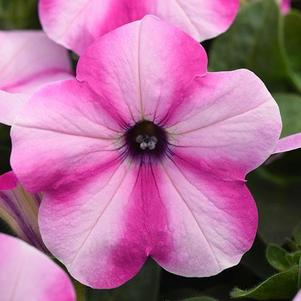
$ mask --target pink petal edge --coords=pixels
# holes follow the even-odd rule
[[[18,181],[14,173],[14,172],[11,171],[1,175],[0,178],[0,190],[10,190],[16,188]]]
[[[24,300],[24,297],[31,301],[76,301],[75,291],[70,280],[64,271],[45,255],[19,239],[4,234],[0,234],[0,281],[1,301],[20,300]]]
[[[298,294],[297,294],[293,300],[294,301],[301,301],[301,292],[300,290]]]
[[[1,71],[0,78],[0,122],[8,125],[12,125],[16,116],[25,102],[31,94],[42,86],[50,82],[68,79],[73,77],[70,63],[67,51],[47,38],[47,36],[41,31],[0,31],[0,67]]]
[[[46,33],[55,41],[75,51],[80,54],[98,37],[123,25],[140,19],[149,14],[155,15],[181,29],[199,41],[215,37],[227,30],[234,20],[237,14],[239,7],[239,0],[179,0],[175,1],[167,0],[105,0],[100,4],[98,0],[81,0],[77,1],[55,0],[41,0],[39,3],[39,12],[41,22]]]
[[[275,150],[274,151],[275,154],[295,150],[301,148],[301,133],[297,133],[299,134],[294,134],[283,138],[279,140],[278,144]]]

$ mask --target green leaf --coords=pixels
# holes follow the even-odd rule
[[[76,298],[77,296],[76,300],[79,301],[87,301],[86,296],[86,287],[82,284],[74,280],[74,285],[76,292]]]
[[[291,300],[297,292],[298,288],[298,282],[299,266],[295,265],[290,269],[284,272],[279,273],[272,276],[254,288],[249,290],[243,290],[236,288],[231,292],[231,297],[236,298],[245,298],[243,297],[259,300],[270,300],[274,299],[276,300],[287,299]]]
[[[295,251],[297,252],[293,252],[286,255],[287,259],[290,263],[291,265],[295,265],[300,263],[301,253],[301,251]]]
[[[298,280],[297,285],[298,291],[301,287],[301,257],[299,258],[298,273]]]
[[[298,10],[293,10],[283,18],[283,44],[285,52],[288,65],[291,71],[291,76],[296,85],[297,85],[301,91],[301,61],[300,57],[301,53],[301,14]]]
[[[110,290],[96,290],[88,289],[87,294],[87,300],[92,301],[152,301],[157,301],[158,299],[160,278],[160,267],[153,261],[149,260],[137,276],[119,288]]]
[[[279,271],[284,271],[290,268],[291,267],[291,263],[287,256],[288,254],[288,252],[286,250],[275,244],[272,244],[268,246],[266,252],[266,257],[270,265],[274,268]]]
[[[297,94],[279,93],[277,93],[273,95],[276,100],[278,104],[280,109],[283,122],[283,125],[282,136],[285,136],[300,132],[301,132],[301,96]],[[301,56],[301,51],[300,54]]]
[[[259,1],[254,1],[242,7],[238,15],[234,24],[228,32],[216,39],[213,43],[209,57],[210,61],[209,68],[214,71],[238,69],[239,68],[247,68],[253,71],[262,78],[265,82],[272,90],[277,91],[282,90],[288,86],[290,82],[287,65],[285,61],[285,56],[281,48],[280,37],[280,12],[275,0],[263,0]]]

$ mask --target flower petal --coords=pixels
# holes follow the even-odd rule
[[[0,288],[2,301],[21,300],[27,299],[33,301],[75,301],[75,292],[70,280],[62,269],[60,268],[45,255],[22,241],[4,234],[0,234],[0,263],[1,267],[0,272]]]
[[[168,159],[162,163],[163,174],[158,182],[158,188],[167,212],[166,217],[169,231],[166,236],[170,238],[170,249],[162,251],[167,254],[162,259],[162,253],[158,256],[155,252],[151,254],[160,265],[170,272],[189,277],[205,277],[214,275],[229,267],[238,264],[243,254],[251,247],[256,234],[257,224],[257,211],[255,203],[244,182],[236,180],[233,181],[216,177],[214,170],[202,169],[187,158],[183,159],[174,156],[172,161]]]
[[[177,122],[167,130],[173,137],[172,143],[178,155],[188,156],[201,161],[215,170],[217,175],[230,178],[243,179],[247,173],[260,165],[273,153],[279,138],[281,130],[281,119],[278,106],[260,79],[250,71],[244,70],[239,70],[231,72],[210,73],[206,76],[196,79],[185,99],[182,106],[177,107],[175,114],[177,120],[182,118],[182,122]],[[173,115],[169,122],[173,122]]]
[[[228,29],[234,20],[239,9],[239,0],[169,0],[165,1],[157,0],[155,10],[151,12],[151,13],[156,15],[174,25],[175,25],[199,41],[203,41],[215,37]]]
[[[9,190],[13,189],[17,187],[18,181],[14,173],[11,171],[12,172],[8,172],[0,176],[0,190]]]
[[[29,96],[25,94],[17,93],[14,94],[3,91],[0,90],[0,123],[2,123],[8,125],[12,125],[14,122],[17,115],[20,111],[26,101],[28,100]]]
[[[297,133],[299,134],[294,134],[283,138],[279,140],[278,144],[274,152],[275,153],[281,153],[301,148],[301,133]]]
[[[12,31],[6,32],[0,31],[0,68],[1,72],[0,77],[0,122],[8,125],[12,125],[17,114],[30,94],[41,86],[47,83],[65,79],[72,78],[71,65],[69,61],[68,55],[66,50],[49,40],[43,32],[37,31]]]
[[[45,82],[54,81],[54,80],[70,78],[71,70],[71,65],[69,61],[67,51],[50,40],[47,37],[43,32],[37,31],[20,31],[0,32],[0,68],[1,72],[0,77],[0,90],[12,93],[30,93]]]
[[[177,158],[173,163],[169,160],[160,165],[135,165],[124,163],[98,174],[76,193],[47,193],[41,207],[40,216],[40,225],[44,241],[53,254],[65,264],[71,274],[81,282],[95,288],[112,288],[122,284],[134,276],[139,270],[149,255],[167,270],[185,276],[210,276],[238,263],[241,257],[251,246],[256,233],[257,223],[257,212],[255,204],[243,181],[219,180],[215,175]],[[59,233],[52,229],[60,229]]]
[[[49,189],[59,189],[59,187],[68,183],[75,186],[100,168],[107,168],[123,155],[117,149],[121,147],[119,139],[121,134],[117,131],[121,128],[117,121],[113,120],[102,107],[102,105],[91,90],[84,84],[79,83],[75,80],[70,80],[49,85],[38,92],[28,101],[19,115],[11,131],[13,147],[11,161],[12,166],[20,181],[29,192],[39,192]]]
[[[139,167],[125,162],[100,173],[85,183],[77,193],[69,194],[47,193],[41,207],[40,216],[40,225],[43,239],[45,243],[55,256],[65,264],[71,274],[82,283],[97,288],[112,288],[121,285],[138,273],[154,245],[160,250],[165,247],[160,242],[165,242],[164,223],[161,206],[156,197],[153,182],[146,181],[154,177],[145,178],[145,173],[150,173],[150,169],[139,170]],[[156,224],[149,223],[152,217]],[[60,229],[59,233],[52,229]]]
[[[141,19],[144,15],[151,14],[156,15],[185,31],[199,41],[214,37],[223,32],[231,25],[237,13],[239,6],[239,0],[164,0],[141,0],[137,1],[133,0],[107,0],[100,2],[97,0],[80,0],[76,1],[56,0],[41,0],[39,9],[41,21],[44,29],[53,40],[79,53],[80,53],[92,43],[94,39],[124,24]]]
[[[81,81],[86,81],[96,93],[102,96],[109,102],[112,111],[119,111],[126,121],[131,124],[143,118],[155,119],[159,124],[181,100],[183,92],[196,74],[202,75],[207,72],[207,57],[203,48],[195,41],[181,31],[154,17],[148,16],[141,21],[126,25],[106,35],[93,44],[82,56],[79,61],[77,78]]]
[[[41,22],[44,30],[49,36],[53,40],[75,51],[80,54],[98,37],[122,25],[142,18],[149,11],[150,1],[146,0],[135,1],[131,0],[105,0],[100,3],[98,0],[79,0],[75,1],[55,0],[41,0],[39,6],[39,13]]]

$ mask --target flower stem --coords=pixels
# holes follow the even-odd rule
[[[85,286],[80,283],[76,281],[74,281],[74,284],[76,292],[77,299],[75,300],[80,301],[86,301],[86,290]]]

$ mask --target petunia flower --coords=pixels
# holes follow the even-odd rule
[[[282,13],[285,14],[289,13],[289,12],[291,8],[291,0],[278,0],[280,7]]]
[[[21,300],[40,301],[76,301],[75,292],[71,282],[65,272],[45,255],[26,243],[16,238],[4,234],[0,234],[0,283],[1,301]]]
[[[60,80],[69,79],[73,77],[67,51],[62,47],[51,41],[43,32],[37,31],[0,31],[0,118],[0,122],[11,125],[19,109],[32,93],[45,84],[50,82],[54,82]]]
[[[43,242],[39,231],[38,220],[38,211],[41,201],[41,196],[38,194],[31,194],[25,191],[23,187],[21,186],[13,172],[9,172],[0,176],[0,218],[2,218],[18,237],[44,252],[48,252]]]
[[[237,14],[239,7],[239,0],[129,0],[81,0],[77,1],[61,0],[40,0],[39,5],[39,10],[40,18],[43,28],[50,38],[66,47],[75,51],[80,54],[98,37],[120,26],[130,22],[138,20],[148,14],[155,15],[172,24],[177,26],[200,42],[201,41],[215,37],[227,30],[232,23]]]
[[[281,119],[278,106],[260,79],[248,70],[211,73],[207,71],[207,55],[200,44],[176,28],[154,17],[146,17],[142,20],[121,27],[97,40],[80,58],[77,69],[77,79],[51,84],[35,93],[19,114],[12,128],[13,147],[11,161],[14,170],[22,184],[31,192],[45,192],[39,214],[39,222],[43,240],[51,252],[65,264],[71,274],[82,283],[97,288],[112,288],[123,284],[137,273],[149,256],[169,272],[188,277],[212,276],[238,263],[243,255],[252,245],[257,229],[257,208],[245,182],[246,174],[261,165],[277,148],[281,127]]]

